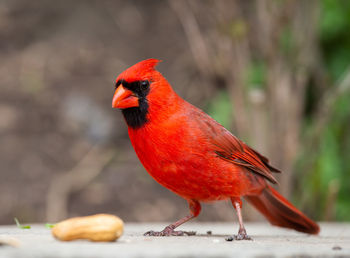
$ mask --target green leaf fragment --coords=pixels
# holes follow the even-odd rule
[[[46,223],[45,226],[46,228],[51,229],[56,225],[54,224]]]
[[[21,225],[18,219],[15,217],[14,220],[18,228],[25,229],[29,229],[32,227],[29,225]]]

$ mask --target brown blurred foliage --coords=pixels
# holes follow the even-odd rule
[[[316,23],[319,10],[318,1],[208,1],[54,1],[30,1],[8,0],[0,2],[0,95],[0,159],[1,169],[0,192],[0,223],[10,223],[15,215],[25,221],[55,221],[68,216],[108,212],[117,214],[127,221],[172,221],[187,213],[187,202],[160,186],[144,171],[130,145],[125,124],[119,111],[111,109],[111,100],[114,88],[113,82],[118,73],[140,60],[153,57],[164,61],[159,67],[178,93],[193,104],[203,108],[219,90],[228,89],[234,112],[232,131],[271,159],[274,164],[285,172],[280,179],[283,193],[289,195],[294,161],[300,148],[301,117],[304,108],[302,100],[305,96],[305,84],[310,80],[320,80],[319,87],[325,87],[322,69],[318,64],[320,57],[317,41]],[[246,87],[246,74],[257,59],[265,59],[267,75],[263,82],[267,89]],[[228,203],[223,202],[213,207],[204,207],[200,220],[234,220],[233,210]],[[296,39],[292,49],[280,47],[280,39],[286,33]]]
[[[171,220],[187,211],[187,203],[153,181],[140,165],[130,145],[123,119],[119,111],[111,109],[111,100],[114,89],[114,79],[122,70],[143,59],[152,57],[165,60],[159,68],[171,82],[179,93],[196,104],[207,98],[204,88],[197,83],[199,74],[193,63],[185,35],[176,15],[166,1],[10,1],[0,1],[0,56],[1,60],[0,75],[1,80],[0,97],[0,154],[1,173],[0,186],[0,223],[12,223],[14,215],[25,221],[55,221],[63,216],[101,212],[112,212],[129,221],[160,220]],[[81,174],[81,182],[73,182],[69,174]],[[97,171],[85,173],[84,160]]]

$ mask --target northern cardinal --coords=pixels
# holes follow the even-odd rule
[[[128,131],[131,142],[140,161],[151,176],[159,183],[188,201],[190,210],[190,214],[166,227],[161,232],[149,231],[144,235],[157,236],[184,235],[191,232],[174,231],[178,226],[199,215],[201,208],[200,202],[209,202],[230,199],[237,213],[239,221],[239,233],[233,237],[238,240],[250,239],[244,227],[241,212],[242,203],[241,198],[243,197],[265,216],[270,223],[277,226],[284,227],[311,234],[318,234],[319,226],[296,208],[273,188],[268,183],[278,183],[272,174],[281,172],[270,164],[268,159],[241,141],[203,111],[190,104],[177,95],[168,82],[155,68],[159,60],[149,59],[137,63],[120,74],[116,80],[116,88],[112,102],[112,107],[121,109],[128,127]]]

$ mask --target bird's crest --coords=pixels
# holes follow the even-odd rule
[[[119,75],[116,81],[123,79],[124,80],[128,82],[131,82],[140,80],[149,79],[154,71],[155,71],[155,66],[162,60],[154,59],[148,59],[141,61],[132,66]]]

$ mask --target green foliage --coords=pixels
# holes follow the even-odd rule
[[[257,60],[253,62],[252,62],[248,68],[247,78],[246,79],[246,85],[247,85],[251,88],[262,88],[266,83],[266,67],[265,63],[261,60]]]
[[[330,111],[332,115],[330,121],[323,130],[321,135],[318,149],[315,149],[313,155],[304,156],[304,159],[313,159],[313,163],[310,171],[300,177],[303,182],[302,191],[299,195],[306,194],[312,198],[305,200],[306,206],[313,207],[312,210],[318,210],[319,219],[325,219],[324,213],[327,213],[326,208],[333,204],[330,203],[333,194],[335,199],[335,217],[332,219],[341,220],[350,220],[350,188],[349,184],[350,180],[350,168],[349,164],[350,142],[350,93],[339,98]],[[332,183],[337,185],[336,193],[332,193]]]
[[[340,183],[340,187],[337,201],[336,206],[336,219],[341,220],[350,220],[350,167],[349,163],[350,143],[350,94],[348,94],[340,97],[336,103],[335,108],[335,115],[332,120],[333,120],[331,126],[326,129],[334,135],[335,144],[337,145],[336,154],[336,158],[333,159],[333,163],[335,164],[337,169],[336,174]]]
[[[228,92],[225,90],[221,90],[223,91],[219,91],[209,104],[207,108],[206,109],[209,115],[212,117],[226,128],[230,128],[232,120],[231,120],[233,115],[232,112],[232,108]]]
[[[295,53],[295,39],[293,38],[293,34],[291,30],[290,26],[285,26],[282,31],[279,40],[279,46],[282,52],[285,56],[287,58],[293,58],[293,53]]]
[[[15,217],[14,220],[18,228],[23,229],[30,229],[31,227],[32,226],[26,225],[21,225],[18,219]]]
[[[326,61],[325,63],[334,81],[339,78],[345,70],[349,64],[350,56],[350,1],[344,0],[323,0],[321,7],[322,7],[320,23],[320,34],[324,57]]]
[[[349,160],[350,146],[350,92],[339,97],[333,104],[328,111],[330,116],[326,125],[322,130],[317,143],[308,150],[306,149],[301,157],[297,167],[299,172],[298,180],[299,188],[296,194],[296,200],[301,200],[302,204],[310,213],[317,214],[320,220],[328,219],[329,213],[334,214],[329,218],[341,221],[350,220],[350,164]],[[328,74],[329,73],[332,83],[331,87],[335,87],[336,83],[340,80],[344,73],[350,66],[350,1],[332,0],[323,0],[320,21],[320,25],[321,49]],[[305,124],[305,135],[309,135],[314,132],[316,126],[312,119]],[[328,209],[332,209],[331,213]]]
[[[51,229],[56,225],[54,224],[46,223],[45,226],[47,229]]]

